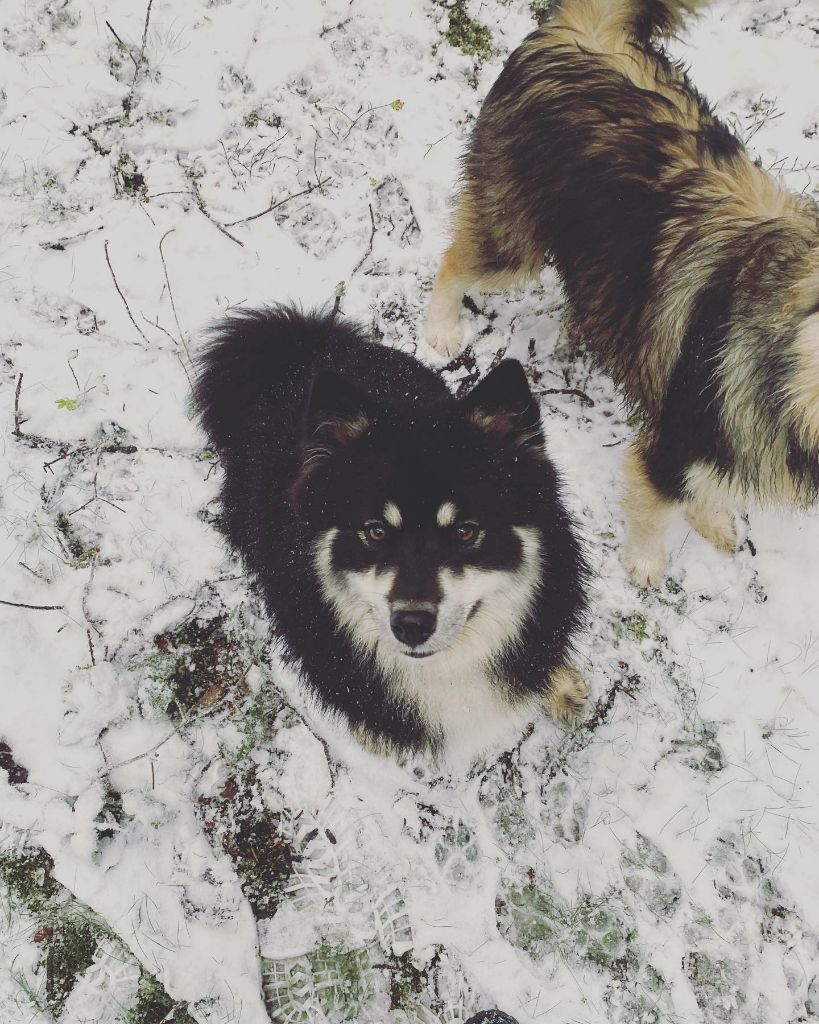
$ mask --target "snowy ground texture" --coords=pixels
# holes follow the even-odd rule
[[[527,293],[478,298],[468,326],[474,347],[451,378],[475,377],[503,349],[525,361],[599,577],[583,653],[593,694],[588,719],[571,733],[542,720],[515,750],[457,777],[420,760],[398,766],[363,753],[310,707],[276,659],[257,600],[219,534],[219,467],[187,411],[189,361],[204,321],[234,303],[296,298],[309,305],[340,299],[342,312],[371,324],[377,337],[432,359],[419,337],[423,312],[445,236],[457,158],[480,103],[506,57],[549,6],[541,0],[152,0],[2,0],[0,7],[0,567],[0,1022],[112,1024],[386,1021],[454,1024],[494,1004],[526,1022],[786,1024],[819,1019],[819,514],[791,518],[751,512],[746,545],[737,556],[720,555],[678,524],[668,581],[651,593],[629,584],[619,560],[618,469],[631,430],[610,383],[568,348],[561,327],[561,293],[550,271]],[[819,180],[819,0],[721,0],[673,49],[762,160],[797,190],[816,191]]]

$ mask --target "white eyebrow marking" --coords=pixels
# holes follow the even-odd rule
[[[402,516],[399,508],[392,502],[388,501],[385,505],[383,511],[383,516],[386,522],[395,529],[400,529],[403,524]]]
[[[436,518],[438,526],[444,528],[452,525],[455,521],[457,517],[457,509],[453,502],[445,502],[438,510]]]

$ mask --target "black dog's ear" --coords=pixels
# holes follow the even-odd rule
[[[368,398],[346,379],[330,371],[321,371],[313,379],[308,400],[305,419],[304,440],[305,462],[329,456],[364,435],[370,427],[370,404]]]
[[[543,443],[539,406],[532,394],[522,365],[515,359],[505,359],[479,383],[464,400],[464,405],[473,423],[501,439],[518,445],[539,448]]]

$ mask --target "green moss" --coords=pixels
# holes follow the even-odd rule
[[[621,618],[621,625],[618,629],[618,636],[627,635],[637,642],[641,642],[649,638],[648,623],[645,615],[639,612],[634,612],[627,616]]]
[[[174,1003],[156,978],[143,971],[140,980],[136,1002],[123,1018],[123,1024],[173,1024],[196,1024],[182,1003]]]
[[[357,1020],[374,994],[368,973],[370,968],[370,957],[367,949],[352,949],[341,943],[334,946],[324,940],[309,956],[319,1000],[326,1013],[340,1016],[341,1020]]]
[[[726,759],[713,728],[706,724],[700,724],[699,727],[690,729],[682,738],[676,738],[672,740],[672,748],[674,752],[682,755],[682,763],[695,770],[710,774],[722,771],[726,766]]]
[[[9,897],[12,907],[38,917],[42,916],[52,910],[53,901],[62,891],[62,887],[53,877],[54,864],[52,858],[42,849],[25,851],[15,854],[0,854],[0,879],[8,889]]]
[[[697,1003],[702,1011],[707,1011],[710,1019],[729,1022],[734,1020],[738,1009],[745,1001],[745,996],[730,964],[724,960],[715,960],[701,952],[690,952],[683,960],[684,969],[691,983]]]
[[[466,0],[456,0],[455,4],[449,10],[449,23],[445,37],[448,43],[467,55],[476,57],[480,61],[487,60],[492,54],[492,37],[489,29],[471,18],[468,14],[466,8]]]
[[[99,940],[108,931],[90,916],[64,916],[55,926],[46,944],[45,966],[46,980],[46,1002],[53,1016],[60,1017],[67,999],[78,980],[92,964]]]
[[[262,685],[252,697],[246,697],[239,708],[240,714],[238,725],[243,737],[238,746],[232,750],[224,750],[223,754],[227,761],[237,766],[242,766],[254,749],[269,744],[273,723],[282,708],[281,702],[272,686]]]
[[[551,17],[557,6],[559,0],[531,0],[530,7],[533,16],[538,24],[542,24]]]
[[[508,803],[500,803],[497,808],[496,821],[497,827],[511,846],[516,848],[524,846],[533,840],[536,834],[535,829],[527,813],[524,805],[520,802],[512,802]]]

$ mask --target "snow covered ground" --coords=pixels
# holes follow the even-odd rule
[[[452,1024],[495,1004],[525,1022],[793,1024],[819,1017],[819,517],[751,513],[746,546],[729,558],[677,525],[669,580],[651,593],[630,585],[619,562],[618,467],[631,430],[610,383],[568,348],[561,330],[561,294],[550,271],[527,293],[480,297],[468,324],[474,352],[452,379],[484,369],[501,349],[526,361],[598,575],[584,653],[593,694],[588,720],[570,733],[542,720],[517,748],[462,778],[419,760],[398,766],[363,753],[307,704],[273,652],[258,602],[219,535],[219,468],[187,409],[189,367],[203,322],[231,304],[295,298],[308,305],[340,299],[343,312],[371,324],[377,336],[431,359],[419,338],[423,309],[446,234],[451,188],[467,130],[505,57],[535,24],[528,0],[98,0],[1,0],[0,26],[0,1021],[124,1024],[385,1021]],[[759,157],[794,189],[815,192],[819,181],[819,0],[720,0],[673,49]]]

